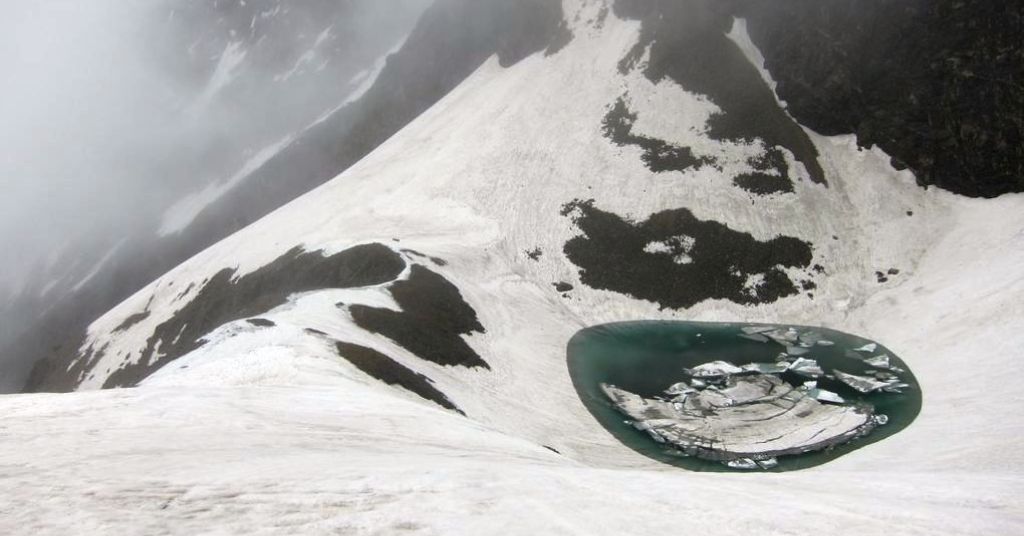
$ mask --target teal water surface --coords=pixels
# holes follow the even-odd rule
[[[745,326],[770,326],[786,329],[792,327],[801,333],[812,331],[833,345],[812,344],[803,357],[813,359],[828,373],[838,370],[849,373],[865,375],[873,369],[856,356],[855,349],[876,341],[826,328],[784,325],[663,321],[638,321],[600,325],[581,330],[570,340],[567,351],[568,369],[577,393],[594,417],[620,441],[640,453],[662,462],[694,471],[735,471],[720,463],[682,456],[680,452],[655,441],[626,422],[626,417],[611,405],[600,389],[600,383],[608,383],[648,398],[661,395],[670,385],[688,378],[683,369],[716,360],[728,361],[736,365],[758,362],[773,362],[786,347],[773,341],[759,342],[741,337]],[[869,355],[889,354],[891,364],[903,370],[897,373],[901,381],[909,385],[902,393],[875,392],[863,394],[834,379],[818,378],[818,386],[841,395],[847,402],[872,404],[876,413],[887,415],[888,423],[877,427],[868,435],[823,451],[780,457],[778,466],[771,471],[787,471],[815,466],[886,438],[907,427],[920,412],[922,397],[920,386],[907,365],[883,345],[876,343],[878,348]],[[781,377],[795,386],[810,379],[788,371]]]

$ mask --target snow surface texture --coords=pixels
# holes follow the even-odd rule
[[[298,245],[331,253],[368,241],[410,248],[448,261],[432,268],[456,285],[487,331],[465,338],[492,370],[437,366],[354,324],[336,302],[398,307],[378,288],[311,291],[263,315],[273,328],[231,323],[210,334],[206,345],[160,370],[137,389],[1,398],[0,481],[8,492],[0,510],[0,531],[7,533],[130,532],[134,533],[581,534],[699,533],[734,534],[1024,534],[1024,454],[1017,443],[1024,432],[1024,392],[1015,374],[1024,337],[1024,195],[977,201],[918,187],[909,173],[894,171],[880,150],[858,150],[852,135],[827,138],[812,134],[829,186],[795,179],[793,193],[754,197],[730,183],[752,148],[700,136],[714,104],[666,80],[655,85],[636,71],[620,76],[616,65],[637,40],[639,25],[610,17],[601,26],[586,26],[602,5],[565,0],[575,39],[555,56],[535,55],[505,70],[493,59],[434,107],[342,175],[200,254],[133,296],[90,326],[88,345],[108,347],[83,377],[82,390],[95,389],[125,361],[136,362],[152,331],[197,293],[180,291],[230,266],[249,273]],[[578,329],[599,323],[650,318],[788,323],[825,326],[881,340],[912,367],[924,390],[924,407],[916,422],[899,434],[816,468],[785,474],[700,474],[660,465],[617,443],[579,402],[566,371],[565,344]],[[815,261],[826,268],[813,291],[750,307],[713,299],[679,311],[584,285],[561,249],[579,230],[558,211],[577,197],[638,222],[659,211],[684,207],[701,219],[719,221],[764,241],[783,234],[813,243]],[[602,118],[624,91],[637,118],[634,130],[721,156],[733,170],[705,168],[654,174],[642,164],[640,148],[616,146],[601,135]],[[431,378],[468,419],[362,374],[306,328],[377,350]],[[890,267],[901,271],[882,285],[874,274]],[[125,319],[146,310],[151,314],[121,332]],[[576,287],[564,297],[551,288],[562,280]]]

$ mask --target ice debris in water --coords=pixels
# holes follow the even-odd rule
[[[726,465],[731,468],[747,470],[762,469],[770,469],[776,467],[778,464],[777,458],[760,459],[742,458],[726,462]]]
[[[785,346],[790,346],[798,340],[799,334],[794,328],[791,327],[785,330],[777,329],[763,333],[764,335]]]
[[[815,378],[824,375],[824,372],[815,359],[798,358],[790,365],[789,370],[801,375]]]
[[[669,395],[680,395],[687,394],[695,391],[692,387],[685,382],[678,382],[668,387],[664,392]]]
[[[814,388],[809,390],[808,395],[820,401],[838,404],[844,404],[845,400],[839,394],[820,388]]]
[[[885,388],[896,389],[906,387],[906,384],[900,384],[897,380],[881,381],[873,377],[857,375],[848,373],[838,370],[833,370],[834,374],[839,381],[862,393],[867,393]]]
[[[822,335],[816,331],[808,331],[799,335],[798,339],[802,343],[812,345],[816,343],[822,339]]]
[[[890,367],[890,357],[886,354],[881,354],[881,355],[870,357],[864,360],[866,364],[873,367],[887,369]]]
[[[714,362],[705,363],[689,369],[685,369],[688,374],[695,378],[709,378],[726,376],[742,372],[742,368],[725,361],[712,361]]]
[[[647,398],[609,384],[601,384],[601,389],[617,408],[632,419],[635,428],[646,433],[656,442],[668,444],[683,454],[720,462],[737,469],[774,468],[776,456],[798,454],[826,449],[869,433],[876,425],[871,408],[842,403],[840,397],[823,389],[792,386],[774,374],[748,373],[727,375],[714,386],[700,389],[680,401],[667,401],[656,398]],[[720,371],[727,368],[721,362],[705,363],[704,369]]]
[[[750,363],[741,366],[741,369],[746,372],[757,372],[767,374],[780,374],[786,371],[790,367],[791,363],[784,361],[780,361],[772,363]]]

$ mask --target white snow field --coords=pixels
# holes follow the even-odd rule
[[[85,371],[81,393],[0,397],[0,534],[718,534],[722,535],[827,534],[1024,534],[1023,385],[1018,371],[1024,345],[1024,194],[979,201],[917,186],[911,173],[894,171],[880,150],[858,150],[852,136],[813,136],[829,186],[796,180],[794,193],[755,197],[730,183],[755,147],[711,140],[703,125],[715,105],[667,80],[653,84],[636,71],[622,76],[616,64],[638,39],[639,24],[610,17],[601,29],[573,23],[574,41],[554,55],[536,54],[505,70],[494,58],[422,116],[342,175],[201,253],[136,294],[91,325],[87,345],[109,346]],[[909,364],[924,390],[923,412],[906,430],[816,468],[780,474],[695,473],[653,462],[618,443],[582,406],[566,371],[565,346],[577,329],[604,322],[661,318],[823,325],[880,341]],[[382,336],[358,329],[336,301],[398,308],[384,288],[315,291],[297,296],[265,315],[277,325],[258,329],[240,320],[217,329],[203,347],[161,369],[137,388],[95,391],[125,360],[136,362],[154,328],[197,295],[180,291],[230,266],[249,273],[298,245],[333,252],[371,241],[446,259],[435,271],[454,283],[487,330],[465,338],[492,369],[444,367],[421,359]],[[782,234],[814,243],[814,262],[827,267],[815,291],[752,307],[715,299],[679,311],[579,283],[578,269],[562,253],[563,243],[580,232],[559,212],[564,202],[593,198],[596,207],[641,221],[654,212],[681,207],[764,240]],[[724,168],[654,174],[643,165],[636,147],[618,147],[602,136],[601,124],[608,107],[626,92],[638,131],[721,157]],[[361,373],[306,327],[334,338],[374,348],[427,377],[468,415],[464,417]],[[565,0],[567,20],[589,21],[601,4]],[[551,288],[558,280],[576,285],[567,299]],[[149,316],[121,331],[115,329],[148,306]],[[883,284],[874,275],[890,267],[901,271]],[[535,262],[524,254],[536,247],[543,253]]]

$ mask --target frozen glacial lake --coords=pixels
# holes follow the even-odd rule
[[[851,406],[874,417],[879,422],[863,435],[808,452],[782,455],[755,469],[777,471],[797,470],[819,465],[889,437],[910,425],[921,410],[922,391],[915,377],[903,361],[884,346],[872,340],[825,328],[789,325],[660,321],[641,321],[599,325],[579,331],[568,344],[568,367],[575,389],[593,416],[620,441],[648,457],[692,471],[737,471],[719,459],[711,460],[705,450],[687,454],[670,443],[655,441],[655,434],[637,429],[636,421],[615,406],[601,385],[611,385],[649,401],[671,414],[673,405],[683,413],[686,397],[702,393],[718,396],[717,387],[725,388],[729,380],[760,374],[774,375],[798,397],[809,397],[826,409],[836,405]],[[694,412],[689,411],[689,425],[692,430]],[[663,416],[651,410],[651,419]]]

